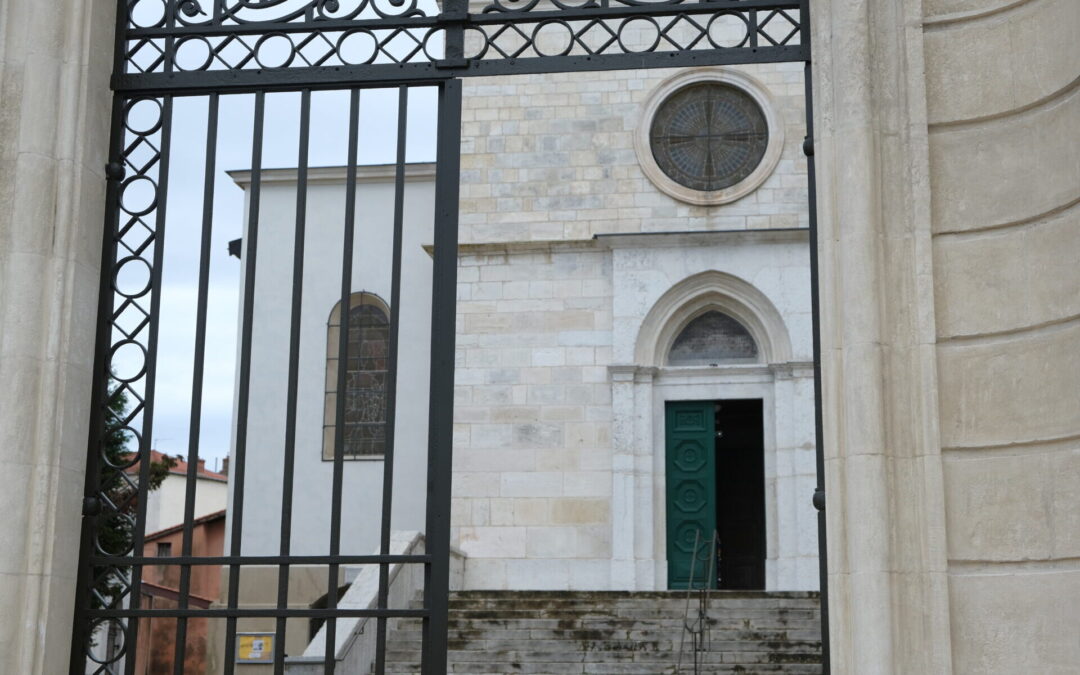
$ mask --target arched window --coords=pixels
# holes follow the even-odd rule
[[[740,322],[728,315],[716,310],[709,310],[689,321],[672,343],[668,356],[668,364],[674,366],[686,366],[713,365],[722,362],[736,362],[757,361],[758,347],[750,333]]]
[[[382,456],[385,451],[386,436],[387,390],[390,322],[388,307],[376,296],[369,293],[357,293],[351,296],[348,317],[348,333],[346,343],[344,407],[344,457]],[[340,304],[331,312],[328,331],[323,459],[333,459],[338,401],[337,396],[341,315]]]

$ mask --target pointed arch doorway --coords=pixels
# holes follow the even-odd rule
[[[766,583],[766,517],[763,409],[763,399],[730,399],[711,401],[668,401],[665,407],[665,438],[668,588],[710,588],[748,590],[764,590]]]
[[[612,367],[615,467],[633,467],[615,475],[613,504],[627,506],[614,522],[612,537],[617,549],[611,577],[621,587],[644,589],[677,589],[689,586],[689,565],[696,537],[706,542],[716,530],[720,541],[720,566],[708,586],[733,589],[808,590],[817,589],[814,514],[799,496],[813,487],[813,363],[791,302],[776,287],[752,285],[735,269],[694,271],[647,302],[625,353],[633,353],[634,365]],[[787,247],[799,247],[803,240],[793,235],[788,242],[767,241],[739,244],[780,253]],[[696,443],[704,462],[679,456],[686,440]],[[695,584],[699,586],[708,553],[699,550]]]

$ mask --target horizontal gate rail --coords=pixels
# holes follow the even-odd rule
[[[432,555],[297,555],[283,556],[227,555],[225,556],[179,556],[163,557],[141,556],[93,556],[88,560],[94,565],[259,565],[298,564],[328,564],[351,565],[374,564],[426,564],[431,562]]]
[[[123,48],[112,88],[128,94],[157,92],[188,93],[308,88],[348,85],[432,82],[461,77],[645,68],[804,61],[810,57],[801,0],[528,0],[515,2],[495,0],[474,14],[454,8],[462,3],[444,2],[441,14],[429,14],[418,7],[418,0],[376,0],[312,0],[305,8],[269,17],[278,3],[253,4],[239,0],[219,0],[211,17],[197,0],[174,3],[163,3],[159,19],[142,26],[130,20],[122,38]]]
[[[85,613],[92,618],[143,618],[148,617],[175,618],[179,617],[194,618],[324,618],[380,617],[389,618],[427,618],[432,613],[426,609],[379,609],[375,608],[359,609],[346,608],[332,609],[237,608],[218,608],[196,609],[90,609]]]

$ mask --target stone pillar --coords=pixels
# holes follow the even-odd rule
[[[6,486],[0,493],[0,608],[0,673],[49,674],[67,672],[77,566],[90,393],[111,96],[109,88],[116,3],[103,0],[17,1],[0,3],[0,329],[0,471]]]
[[[635,568],[636,590],[653,590],[666,588],[666,576],[662,584],[656,574],[656,541],[660,526],[660,519],[656,505],[658,499],[663,500],[666,486],[658,485],[656,468],[664,462],[664,449],[655,445],[653,441],[653,381],[657,369],[650,367],[639,367],[634,375],[634,420],[635,492]]]
[[[636,512],[635,465],[635,403],[634,380],[636,366],[608,366],[612,384],[612,495],[611,499],[612,553],[610,587],[615,590],[634,590],[636,586],[635,555],[635,527],[638,516]]]
[[[921,3],[915,0],[848,0],[814,5],[814,80],[821,301],[831,649],[834,674],[952,673],[934,337],[934,290],[931,264],[926,112],[922,52]]]

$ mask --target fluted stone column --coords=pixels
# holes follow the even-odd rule
[[[0,502],[0,673],[51,674],[67,672],[83,487],[105,183],[104,178],[111,100],[109,89],[115,2],[100,0],[31,1],[6,0],[0,4],[0,330],[0,472],[4,482]]]
[[[918,3],[905,0],[850,0],[815,6],[815,110],[820,235],[822,335],[831,645],[834,674],[952,673],[934,345],[933,282],[929,246],[929,191],[924,89]]]

